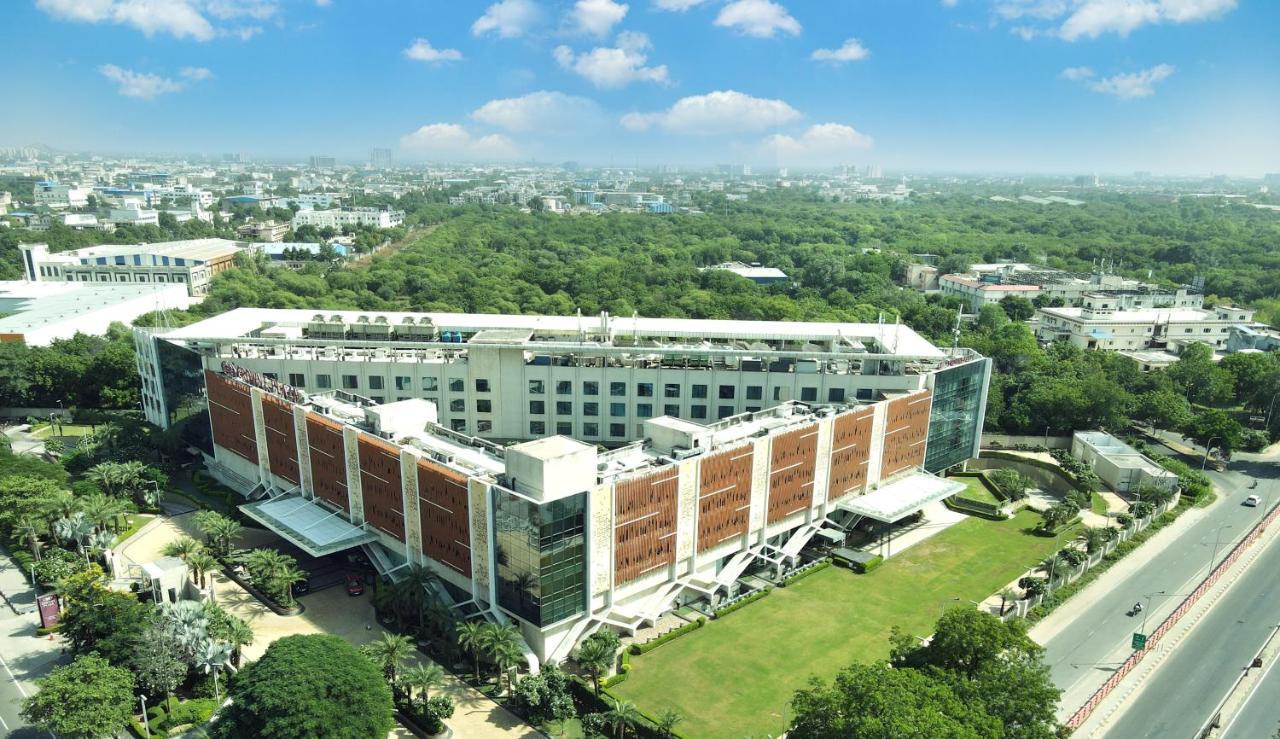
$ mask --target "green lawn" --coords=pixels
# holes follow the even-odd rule
[[[64,424],[56,429],[47,423],[43,423],[32,428],[31,435],[36,438],[47,439],[55,436],[62,437],[78,437],[88,435],[93,432],[93,428],[89,425]]]
[[[981,477],[971,476],[950,477],[951,480],[964,483],[966,487],[965,491],[957,494],[958,497],[998,506],[1002,505],[1003,501],[996,497],[992,491]]]
[[[1091,511],[1096,514],[1102,516],[1106,516],[1108,512],[1107,504],[1100,493],[1094,492],[1091,496]]]
[[[728,739],[782,733],[790,718],[787,702],[812,674],[828,681],[843,665],[886,658],[890,628],[896,624],[913,635],[926,636],[943,610],[952,605],[985,599],[1053,551],[1055,539],[1032,534],[1040,515],[1025,509],[1006,522],[969,518],[893,557],[869,575],[858,575],[834,566],[815,574],[643,656],[632,657],[630,677],[610,692],[636,704],[653,717],[672,707],[686,717],[678,728],[684,736]]]
[[[127,514],[126,521],[127,527],[122,529],[116,540],[117,544],[123,542],[136,533],[147,523],[156,517],[152,515],[137,513]]]

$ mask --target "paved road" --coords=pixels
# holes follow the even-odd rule
[[[1143,627],[1143,619],[1124,615],[1137,600],[1147,606],[1147,595],[1165,591],[1168,595],[1154,595],[1145,613],[1147,630],[1152,630],[1207,573],[1216,542],[1218,560],[1255,524],[1270,503],[1280,499],[1280,473],[1272,462],[1241,455],[1226,473],[1209,473],[1219,493],[1219,501],[1205,511],[1205,515],[1163,551],[1135,571],[1108,593],[1099,594],[1090,608],[1052,637],[1044,646],[1054,682],[1064,690],[1062,716],[1070,715],[1129,655],[1131,634]],[[1263,496],[1263,505],[1256,508],[1242,506],[1239,502],[1251,492]],[[1256,478],[1261,480],[1257,489],[1247,487]]]
[[[1277,702],[1280,697],[1280,670],[1274,669],[1278,659],[1272,661],[1270,665],[1264,665],[1263,679],[1259,682],[1235,718],[1230,721],[1219,735],[1220,739],[1253,739],[1261,737],[1268,738],[1272,737],[1280,727],[1280,706]],[[1274,621],[1280,622],[1277,618],[1278,613],[1274,608],[1268,612]],[[1260,644],[1254,646],[1255,651]]]
[[[5,594],[7,602],[0,601],[0,735],[12,738],[21,737],[48,737],[46,733],[27,726],[20,716],[20,705],[23,698],[35,692],[34,680],[65,659],[61,653],[61,644],[37,638],[35,632],[38,622],[34,604],[34,594],[26,580],[11,563],[7,556],[0,552],[0,590]]]
[[[1280,568],[1280,545],[1273,542],[1149,678],[1116,721],[1109,726],[1106,736],[1126,739],[1173,737],[1191,739],[1225,695],[1280,620],[1280,588],[1274,587],[1275,574]],[[1268,739],[1274,734],[1280,714],[1280,682],[1272,672],[1263,688],[1270,694],[1259,693],[1250,703],[1248,716],[1231,728],[1229,736],[1235,739]]]

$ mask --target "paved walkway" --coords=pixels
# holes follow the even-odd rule
[[[886,547],[882,547],[875,541],[861,548],[865,551],[873,551],[887,558],[898,555],[912,546],[937,534],[949,527],[969,517],[965,513],[950,510],[941,501],[927,504],[923,509],[925,522],[904,533],[894,537]]]
[[[62,654],[62,642],[36,636],[39,619],[35,609],[35,595],[27,579],[12,563],[6,554],[0,549],[0,591],[6,596],[0,602],[0,732],[9,737],[50,736],[33,728],[21,728],[27,725],[19,715],[22,699],[36,693],[34,681],[43,676],[56,665],[70,660]]]
[[[289,635],[325,633],[339,636],[357,645],[380,639],[384,629],[375,621],[370,591],[359,597],[350,597],[342,587],[331,587],[300,598],[307,610],[300,616],[282,617],[269,610],[238,585],[218,572],[211,575],[214,597],[219,604],[248,623],[255,633],[254,644],[243,649],[244,658],[249,661],[259,658],[273,640]],[[457,708],[449,724],[459,739],[482,738],[533,738],[542,736],[514,715],[453,676],[447,673],[444,682],[434,693],[450,695]],[[129,561],[139,563],[158,558],[165,544],[184,534],[198,536],[189,514],[172,518],[158,519],[121,547],[120,555]],[[277,540],[275,535],[260,529],[246,528],[237,542],[237,547],[263,546]],[[415,662],[430,662],[426,657],[415,653]]]

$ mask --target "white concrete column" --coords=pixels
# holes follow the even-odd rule
[[[813,487],[813,495],[809,519],[813,519],[815,512],[817,517],[823,517],[827,509],[827,497],[830,468],[831,450],[833,442],[835,416],[831,415],[824,418],[818,419],[815,453],[815,471]]]
[[[882,401],[874,404],[869,450],[867,474],[867,481],[863,492],[868,492],[871,488],[879,483],[881,475],[884,447],[884,437],[887,425],[888,401]]]
[[[696,457],[678,462],[678,491],[676,547],[677,574],[691,574],[694,570],[694,558],[697,542],[700,483],[700,458]],[[688,562],[685,566],[681,567],[681,562]]]
[[[306,411],[302,406],[294,405],[292,411],[299,472],[301,493],[304,498],[312,500],[315,496],[313,479],[310,460],[310,450],[306,419]]]
[[[263,391],[257,388],[250,388],[250,394],[255,440],[257,447],[257,463],[259,470],[259,482],[266,484],[270,481],[269,451],[267,445],[267,436],[262,404]]]
[[[345,459],[345,468],[347,480],[348,502],[351,521],[358,525],[364,523],[362,488],[360,474],[358,447],[359,432],[355,429],[344,425],[343,432]]]
[[[402,484],[402,510],[404,518],[406,557],[408,562],[423,563],[422,551],[421,520],[419,512],[419,497],[417,467],[417,456],[406,449],[400,449],[400,469]]]
[[[748,540],[752,545],[764,543],[769,491],[769,483],[771,463],[771,437],[761,437],[752,440],[753,453],[751,479],[751,494],[748,527]]]
[[[468,482],[468,509],[471,544],[471,569],[472,595],[491,604],[496,604],[495,579],[491,574],[495,566],[493,558],[493,534],[491,521],[492,517],[489,513],[489,485],[481,480],[471,478]]]

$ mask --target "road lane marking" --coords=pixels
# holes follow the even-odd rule
[[[1227,737],[1231,728],[1239,717],[1245,710],[1251,700],[1265,682],[1267,676],[1278,660],[1272,659],[1265,668],[1261,676],[1252,688],[1239,707],[1232,718],[1222,730],[1218,736]]]

